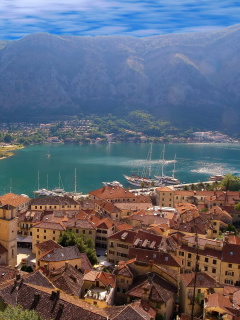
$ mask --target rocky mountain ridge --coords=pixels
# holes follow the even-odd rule
[[[62,115],[97,114],[111,113],[120,115],[133,110],[145,110],[156,116],[170,121],[178,126],[187,128],[193,126],[218,129],[225,128],[237,131],[240,114],[240,67],[239,63],[240,41],[240,24],[217,31],[185,34],[176,34],[139,38],[119,36],[82,37],[72,36],[58,36],[47,34],[33,34],[16,41],[0,41],[0,111],[3,119],[12,119],[16,121],[31,120],[36,118]]]

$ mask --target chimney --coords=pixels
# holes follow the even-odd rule
[[[46,276],[48,273],[48,265],[46,262],[44,265],[44,270],[43,271]]]
[[[69,265],[69,261],[65,261],[65,272],[67,270]]]

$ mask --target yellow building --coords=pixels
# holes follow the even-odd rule
[[[240,284],[240,245],[232,244],[218,240],[209,239],[198,237],[198,251],[196,248],[196,242],[194,234],[193,236],[183,237],[183,244],[177,250],[177,254],[181,261],[181,272],[191,272],[195,270],[195,266],[196,264],[199,270],[206,272],[213,277],[222,284],[227,284],[239,286]],[[198,252],[198,260],[196,260],[197,254],[197,250]]]
[[[1,207],[0,208],[0,241],[1,249],[2,255],[1,253],[0,261],[5,264],[9,265],[14,266],[17,264],[17,227],[16,208],[10,205],[5,205]]]
[[[36,254],[36,244],[43,242],[43,241],[52,240],[57,242],[59,238],[61,232],[63,232],[66,230],[66,226],[60,221],[61,222],[40,222],[35,224],[32,229],[32,252]]]
[[[51,250],[45,253],[38,259],[37,263],[40,268],[44,269],[46,273],[50,272],[51,270],[55,270],[60,268],[64,266],[66,263],[70,264],[76,268],[81,270],[82,262],[82,258],[81,254],[78,249],[77,246],[71,246],[67,247],[54,248]]]
[[[31,200],[30,207],[31,210],[58,210],[66,210],[68,211],[73,210],[75,211],[80,210],[80,205],[78,202],[71,198],[67,196],[60,197],[58,196],[45,196],[47,197],[42,197],[36,198]]]
[[[86,273],[85,273],[83,278],[82,295],[85,301],[93,305],[103,308],[113,305],[114,300],[115,282],[115,275],[104,272],[94,271],[96,270],[92,270]]]
[[[180,312],[186,314],[191,315],[192,309],[192,305],[194,293],[194,284],[195,286],[194,312],[195,316],[198,312],[203,310],[204,298],[211,293],[223,293],[223,285],[221,285],[212,277],[206,273],[202,272],[196,273],[198,274],[193,273],[189,273],[181,274],[179,301],[180,303]],[[196,280],[195,278],[196,275]]]

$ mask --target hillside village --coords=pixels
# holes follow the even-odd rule
[[[175,190],[170,187],[159,187],[150,195],[135,194],[121,187],[106,186],[97,190],[91,191],[85,199],[76,200],[67,196],[48,196],[31,199],[25,196],[10,193],[0,196],[0,311],[9,305],[14,307],[20,305],[25,309],[34,310],[44,319],[77,320],[75,319],[114,320],[132,319],[136,320],[171,319],[236,320],[240,319],[240,239],[236,231],[240,225],[240,212],[234,208],[240,201],[240,192],[232,191],[195,191]],[[65,234],[72,234],[93,242],[98,256],[97,264],[92,264],[87,249],[82,253],[76,244],[70,242],[68,246],[60,244],[59,239]],[[21,259],[24,250],[30,254]],[[31,272],[27,272],[24,267],[31,267]]]

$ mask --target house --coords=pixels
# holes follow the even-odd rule
[[[2,196],[0,196],[0,206],[9,205],[10,205],[16,208],[17,212],[24,211],[28,209],[31,200],[29,197],[12,193],[9,193]]]
[[[40,256],[37,262],[37,265],[44,270],[45,273],[49,273],[52,270],[58,269],[65,265],[66,261],[67,262],[76,268],[81,269],[82,259],[80,258],[82,258],[81,254],[78,249],[77,246],[70,246],[68,247],[60,247],[54,248],[49,251],[45,252],[42,256]]]
[[[134,194],[127,190],[121,187],[103,186],[105,187],[89,192],[90,200],[103,200],[108,201],[113,203],[118,202],[136,202],[136,197]]]
[[[68,294],[73,296],[80,297],[83,283],[83,274],[79,271],[67,261],[63,266],[55,270],[51,271],[49,275],[48,274],[48,278],[55,287]]]
[[[82,296],[86,302],[102,308],[113,305],[114,299],[114,295],[116,283],[115,275],[111,274],[101,271],[102,272],[92,270],[84,274],[83,280],[82,291]]]
[[[181,274],[180,289],[180,295],[179,293],[180,301],[180,311],[186,314],[191,315],[192,309],[192,304],[194,292],[194,285],[195,287],[195,298],[194,311],[194,315],[201,313],[203,313],[203,308],[204,300],[209,294],[218,293],[223,293],[223,286],[217,282],[215,278],[204,272],[199,272],[197,273],[194,272],[190,273]]]

